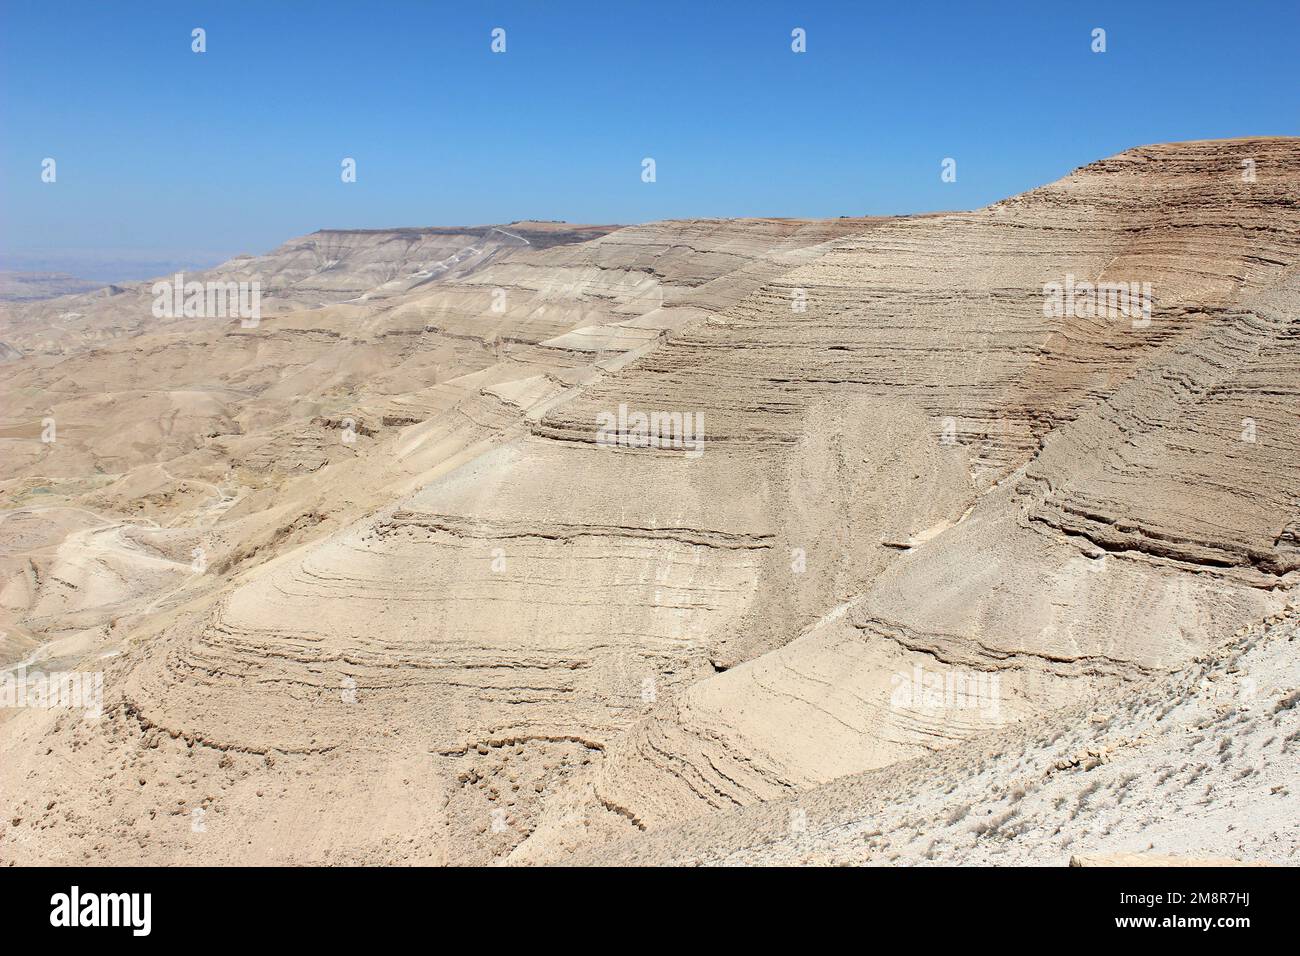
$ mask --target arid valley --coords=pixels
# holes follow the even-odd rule
[[[1270,137],[1137,146],[974,212],[839,219],[682,219],[627,226],[526,221],[460,228],[324,229],[204,271],[56,296],[26,292],[0,304],[0,662],[12,674],[98,674],[96,707],[0,707],[0,864],[1035,864],[1226,861],[1296,865],[1300,835],[1300,138]],[[226,294],[255,281],[261,297],[256,316],[187,309],[189,283]]]

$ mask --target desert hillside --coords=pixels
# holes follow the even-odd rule
[[[258,320],[158,315],[152,282],[0,307],[0,665],[103,673],[103,716],[39,708],[0,709],[0,861],[12,863],[1066,862],[1074,852],[1166,852],[1297,862],[1295,768],[1300,660],[1293,612],[1300,562],[1300,139],[1263,138],[1144,146],[1089,165],[1059,181],[973,212],[865,220],[677,220],[630,226],[523,222],[458,229],[323,230],[185,280],[261,284]],[[637,431],[639,418],[674,430],[666,442]]]

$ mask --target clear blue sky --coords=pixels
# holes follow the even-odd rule
[[[154,274],[170,262],[263,251],[315,228],[487,223],[529,218],[618,223],[691,216],[836,216],[976,207],[1062,176],[1073,168],[1137,144],[1161,141],[1300,132],[1300,2],[1281,2],[884,2],[721,2],[526,0],[519,2],[221,0],[0,2],[0,250],[11,267],[60,262]],[[358,182],[340,182],[342,158],[357,159]],[[807,29],[807,53],[792,54],[790,30]],[[1092,28],[1107,29],[1107,53],[1090,52]],[[490,52],[490,30],[507,30],[507,53]],[[207,53],[190,52],[193,27],[207,29]],[[57,159],[57,184],[40,182],[44,157]],[[658,182],[641,183],[641,159],[656,159]],[[940,162],[957,159],[957,183],[940,182]]]

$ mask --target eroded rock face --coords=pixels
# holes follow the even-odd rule
[[[1240,860],[1269,865],[1294,865],[1300,850],[1294,837],[1300,795],[1295,786],[1295,760],[1300,744],[1299,605],[1234,632],[1219,648],[1172,672],[1124,683],[1090,697],[1086,703],[1041,713],[913,759],[880,767],[728,811],[700,815],[608,843],[590,843],[572,853],[552,853],[551,859],[581,865],[999,865],[1064,866],[1076,858],[1113,866],[1138,857],[1151,866],[1163,860]]]
[[[969,491],[947,485],[954,505],[881,570],[865,573],[846,605],[814,622],[786,620],[771,638],[759,627],[728,636],[729,658],[749,662],[698,684],[612,745],[587,802],[639,806],[646,826],[759,800],[904,758],[1182,664],[1246,621],[1276,610],[1294,576],[1284,528],[1300,505],[1300,485],[1288,468],[1300,440],[1295,321],[1282,304],[1295,299],[1297,147],[1283,141],[1153,147],[1090,166],[1064,181],[976,213],[882,224],[782,278],[735,309],[674,339],[618,379],[608,379],[551,415],[581,422],[582,411],[618,391],[654,407],[654,390],[669,380],[715,421],[716,442],[801,450],[808,407],[830,395],[884,396],[898,417],[911,413],[928,422],[931,441],[966,458]],[[1043,288],[1073,277],[1152,286],[1150,318],[1045,315]],[[915,670],[998,675],[1000,708],[893,706],[893,685]],[[1243,154],[1263,155],[1275,178],[1260,192],[1239,179]],[[790,315],[787,302],[801,288],[817,307]],[[565,812],[559,841],[572,840],[574,813]],[[930,501],[938,469],[921,467]],[[921,498],[892,483],[898,499]],[[1249,417],[1255,442],[1241,439]]]
[[[1184,668],[1242,625],[1280,610],[1300,568],[1294,527],[1300,519],[1300,367],[1295,306],[1300,294],[1300,142],[1265,139],[1144,147],[1082,169],[1064,180],[976,212],[889,220],[667,222],[624,228],[521,224],[486,229],[321,233],[216,272],[267,276],[277,305],[256,329],[110,319],[108,307],[3,371],[27,421],[41,417],[32,390],[60,388],[73,421],[88,401],[129,417],[202,381],[204,398],[151,416],[187,424],[112,450],[97,431],[13,466],[7,494],[52,463],[68,483],[112,456],[114,480],[57,502],[119,525],[130,487],[170,493],[106,560],[131,562],[185,530],[206,532],[218,574],[187,590],[132,570],[105,602],[61,604],[31,575],[4,593],[17,625],[41,637],[113,616],[114,642],[155,630],[106,666],[112,707],[98,724],[23,712],[0,728],[4,758],[21,771],[0,783],[0,800],[21,807],[39,781],[72,816],[19,814],[70,860],[94,848],[113,860],[551,862],[697,818],[759,804],[931,753]],[[67,785],[46,749],[112,782],[93,797]],[[216,504],[185,505],[177,475],[216,486]],[[76,377],[118,368],[140,393],[78,383]],[[59,527],[24,530],[43,544],[87,531],[59,512]],[[16,860],[40,859],[39,840],[24,841],[0,843]],[[1096,286],[1133,283],[1122,310]],[[202,834],[172,805],[205,811]],[[637,415],[670,431],[651,443]],[[1241,181],[1241,159],[1255,159],[1257,181]],[[86,345],[99,333],[115,338],[96,355]],[[22,339],[36,312],[10,320]]]

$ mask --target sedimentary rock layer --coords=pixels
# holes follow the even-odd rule
[[[35,543],[91,532],[62,512],[58,529],[32,527],[29,474],[79,482],[93,464],[115,474],[104,488],[68,487],[59,507],[86,507],[102,522],[125,524],[119,481],[172,492],[125,541],[162,547],[170,532],[206,534],[217,573],[175,595],[165,567],[96,603],[57,604],[31,574],[5,606],[35,639],[88,627],[97,608],[107,619],[106,714],[99,722],[22,712],[0,726],[1,798],[15,819],[0,847],[13,860],[105,854],[112,861],[548,862],[597,858],[608,840],[627,859],[702,816],[732,814],[955,748],[1180,674],[1242,627],[1282,609],[1298,577],[1300,369],[1295,304],[1300,287],[1300,144],[1289,138],[1147,146],[1084,168],[1063,180],[976,212],[884,220],[671,221],[643,226],[313,234],[263,262],[280,303],[256,328],[77,320],[56,340],[31,335],[31,311],[11,323],[30,353],[4,372],[20,409],[10,428],[35,428],[44,396],[62,392],[76,442],[30,453],[13,471],[15,562],[44,568]],[[152,417],[182,424],[123,449],[107,445],[80,408],[175,408],[175,390],[203,382],[204,397]],[[145,358],[131,394],[72,385],[83,369],[122,369]],[[981,706],[934,705],[959,677]],[[216,487],[205,506],[181,504],[184,478]],[[94,795],[69,783],[64,764],[109,784]],[[618,432],[640,414],[675,433]],[[1125,307],[1095,289],[1124,283]],[[218,274],[253,274],[239,260]]]

